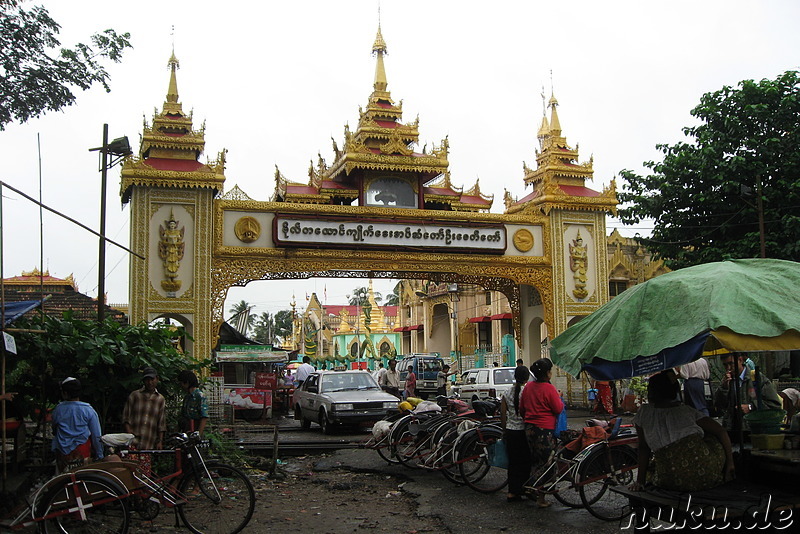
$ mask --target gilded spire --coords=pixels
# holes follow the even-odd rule
[[[541,97],[542,99],[542,111],[543,113],[542,120],[537,136],[540,141],[540,145],[544,137],[548,135],[550,128],[546,115],[546,98],[544,90],[544,87],[542,87]]]
[[[557,137],[561,135],[561,128],[560,123],[557,112],[558,101],[551,93],[551,97],[549,101],[549,105],[551,109],[550,127],[550,131],[551,135]]]
[[[375,75],[374,88],[376,92],[385,92],[388,85],[383,59],[383,55],[387,53],[387,47],[381,33],[381,28],[379,23],[377,33],[372,50],[373,54],[377,54],[377,58]]]
[[[179,62],[176,57],[173,49],[171,56],[168,62],[168,66],[170,69],[170,78],[166,101],[172,103],[178,103],[178,92],[176,75],[176,71],[179,67]]]

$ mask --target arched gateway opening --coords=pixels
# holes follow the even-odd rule
[[[587,188],[584,181],[592,177],[592,162],[578,163],[578,154],[562,136],[555,97],[549,100],[550,118],[542,117],[534,170],[525,165],[522,178],[532,193],[518,200],[505,193],[503,213],[490,213],[494,196],[484,195],[477,182],[469,188],[452,185],[447,137],[436,146],[419,148],[418,121],[403,123],[402,104],[396,104],[389,93],[384,63],[385,43],[379,31],[372,48],[377,57],[373,90],[353,132],[346,125],[341,146],[334,141],[331,164],[320,155],[317,164],[310,167],[308,182],[292,182],[276,168],[274,193],[268,201],[254,200],[236,186],[224,193],[226,152],[221,150],[216,161],[201,163],[205,129],[196,130],[178,99],[175,56],[170,57],[170,80],[163,108],[144,129],[138,157],[127,159],[122,170],[121,195],[131,209],[131,248],[148,259],[132,257],[130,269],[130,315],[133,322],[178,315],[194,334],[193,357],[208,358],[215,345],[229,288],[258,280],[304,279],[313,277],[380,278],[433,281],[436,291],[421,291],[425,304],[422,318],[401,317],[404,326],[402,350],[483,343],[488,331],[512,338],[527,363],[542,355],[543,332],[551,336],[563,330],[572,317],[586,315],[608,300],[605,216],[617,207],[614,185],[600,193]],[[499,292],[507,298],[511,313],[457,318],[449,284],[469,284]],[[463,328],[468,321],[491,322],[471,332]],[[445,325],[436,332],[422,327],[427,323]],[[476,339],[464,340],[467,333],[477,331]],[[490,309],[476,297],[476,308]],[[336,346],[343,351],[362,349],[349,346]]]

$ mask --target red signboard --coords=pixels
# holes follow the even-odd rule
[[[277,375],[274,373],[269,373],[259,372],[255,374],[255,388],[263,390],[275,390],[277,387]]]
[[[367,362],[351,362],[351,369],[360,370],[367,370],[368,366]]]

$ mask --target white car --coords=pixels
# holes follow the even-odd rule
[[[294,393],[294,418],[300,421],[302,429],[308,429],[313,421],[321,426],[324,433],[331,434],[337,425],[370,425],[390,414],[398,412],[398,398],[383,391],[367,371],[350,370],[348,371],[332,371],[312,373]]]
[[[514,385],[514,372],[517,367],[491,367],[470,369],[462,373],[458,384],[454,385],[451,391],[458,394],[460,398],[471,405],[474,400],[483,400],[489,398],[501,398],[505,392]],[[529,380],[533,380],[532,373]]]

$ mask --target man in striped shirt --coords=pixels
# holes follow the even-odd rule
[[[158,375],[155,369],[147,366],[143,371],[143,388],[134,391],[129,395],[123,411],[123,421],[126,432],[136,435],[136,446],[138,450],[158,449],[162,447],[166,430],[165,409],[165,399],[156,389],[158,382]]]

